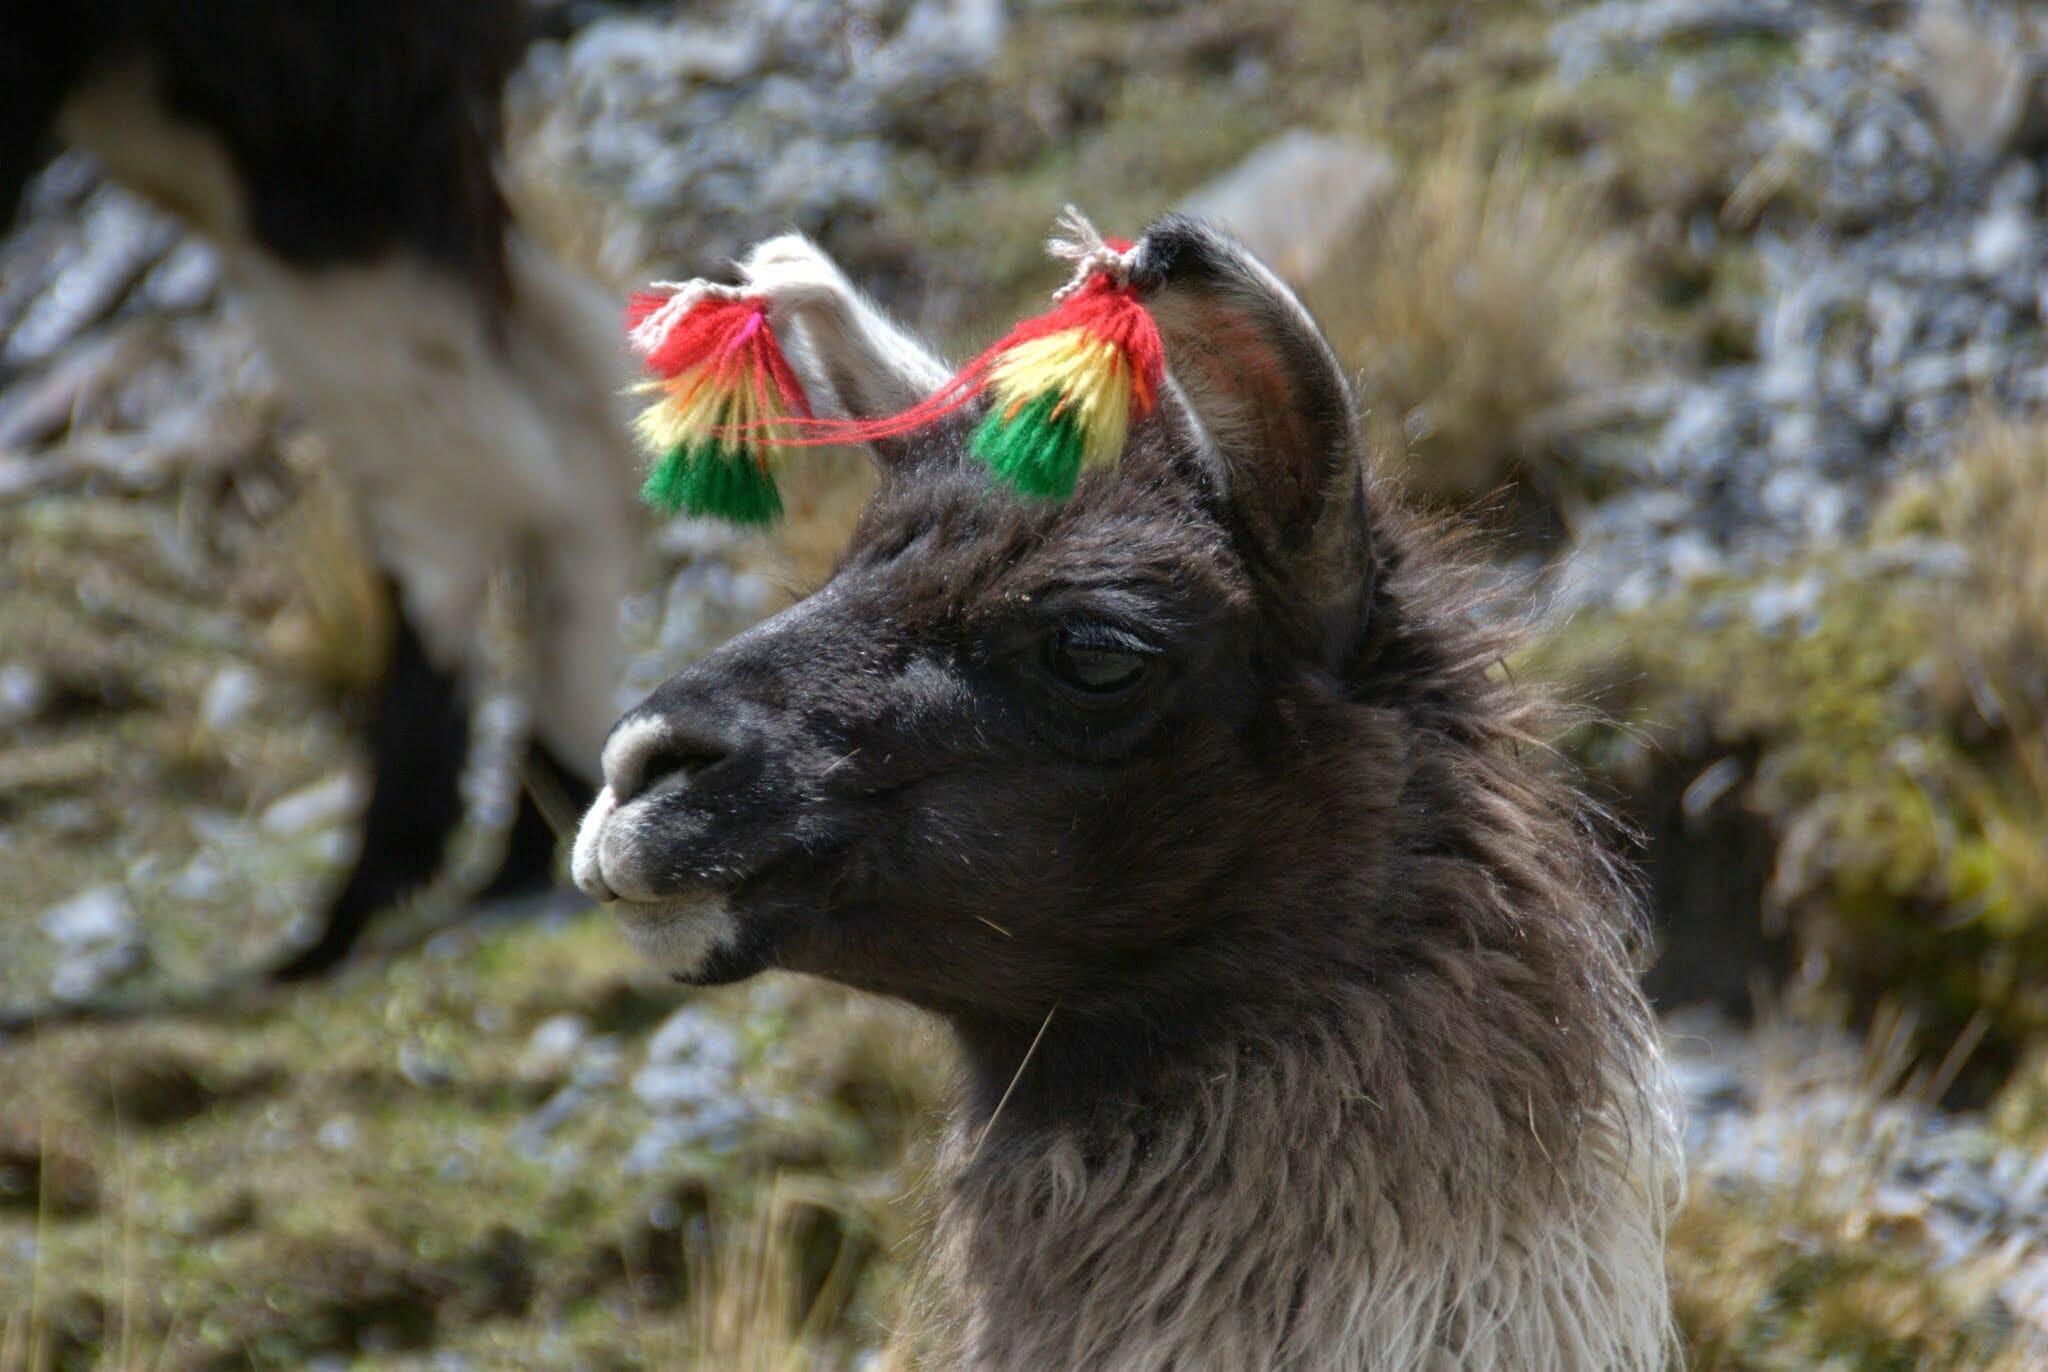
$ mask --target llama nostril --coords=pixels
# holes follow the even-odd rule
[[[644,719],[622,726],[606,745],[602,771],[618,804],[622,805],[676,777],[699,777],[727,759],[732,749],[713,733],[685,729],[663,720]]]
[[[710,770],[726,757],[726,750],[706,740],[675,738],[665,741],[646,754],[641,763],[636,794],[652,790],[673,777],[689,778]]]

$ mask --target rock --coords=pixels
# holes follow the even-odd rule
[[[436,1053],[415,1041],[409,1040],[400,1046],[397,1058],[400,1073],[409,1084],[421,1089],[437,1089],[448,1085],[455,1080],[454,1067],[445,1056]]]
[[[74,796],[49,803],[42,811],[43,828],[46,833],[75,838],[96,836],[110,829],[110,817],[92,797]]]
[[[539,1109],[522,1121],[512,1133],[514,1147],[528,1160],[536,1160],[541,1157],[551,1136],[582,1111],[592,1098],[588,1088],[573,1083],[555,1092]]]
[[[614,1085],[622,1079],[625,1053],[616,1036],[607,1034],[592,1037],[576,1060],[571,1076],[573,1085],[590,1088]]]
[[[264,830],[279,837],[289,837],[348,823],[357,816],[366,800],[367,787],[362,778],[353,771],[343,771],[289,794],[270,804],[262,813],[259,823]]]
[[[187,236],[145,278],[138,289],[152,308],[167,313],[185,313],[201,309],[211,303],[219,287],[222,271],[219,251],[205,240]]]
[[[45,933],[68,951],[138,940],[138,933],[134,916],[125,893],[117,886],[102,886],[88,890],[44,912],[37,922]]]
[[[1266,142],[1237,166],[1195,192],[1180,206],[1185,212],[1215,219],[1229,227],[1283,276],[1298,282],[1314,278],[1392,188],[1396,168],[1386,150],[1360,141],[1295,129]]]
[[[652,1121],[630,1147],[622,1168],[629,1177],[659,1172],[672,1163],[676,1155],[688,1149],[704,1147],[726,1151],[737,1143],[741,1129],[755,1116],[752,1106],[743,1098],[731,1093],[706,1101],[686,1115],[664,1115]]]
[[[2011,12],[1938,0],[1921,7],[1909,35],[1917,56],[1914,71],[1950,145],[1970,161],[1985,166],[2005,156],[2037,152],[2048,140],[2048,60],[2044,60],[2038,27],[2024,26]]]
[[[2018,269],[2038,236],[2038,224],[2017,209],[2003,208],[1994,211],[1979,221],[1973,230],[1968,250],[1971,270],[1981,278],[1995,278]]]
[[[529,1039],[519,1065],[520,1075],[533,1078],[559,1078],[567,1073],[590,1034],[589,1020],[570,1012],[550,1017],[537,1026]]]
[[[112,331],[64,351],[39,372],[0,392],[0,450],[43,443],[67,429],[80,408],[94,393],[109,384],[115,372],[133,365],[134,340],[120,331]]]
[[[725,1019],[700,1007],[687,1005],[670,1014],[647,1041],[647,1060],[651,1063],[693,1062],[711,1065],[726,1071],[737,1069],[740,1054],[737,1034]]]
[[[243,718],[263,694],[261,679],[253,669],[241,664],[234,664],[221,669],[208,684],[202,694],[200,706],[200,717],[206,728],[218,734],[229,730]]]
[[[1610,0],[1578,10],[1552,28],[1549,42],[1561,76],[1568,82],[1578,82],[1619,61],[1647,53],[1659,45],[1676,40],[1697,40],[1753,35],[1783,36],[1797,33],[1814,21],[1806,0]]]
[[[998,53],[1008,20],[1000,0],[921,0],[881,7],[805,3],[737,4],[693,6],[686,18],[609,15],[586,26],[562,49],[539,44],[507,94],[514,122],[534,126],[528,144],[562,165],[554,178],[592,187],[618,211],[603,231],[606,255],[624,269],[658,257],[699,272],[718,271],[752,241],[793,226],[821,234],[859,276],[877,244],[866,232],[878,209],[903,190],[903,175],[930,174],[932,152],[902,113],[986,65]],[[879,264],[906,283],[900,263],[884,256]]]
[[[74,1004],[88,1001],[147,970],[151,961],[146,945],[136,942],[101,946],[67,956],[52,974],[50,985],[52,996],[60,1002]]]
[[[983,67],[998,56],[1007,30],[1006,10],[1001,0],[920,0],[909,9],[894,38],[869,52],[855,64],[863,79],[885,86],[929,84],[959,71]]]
[[[586,26],[567,46],[567,68],[575,77],[603,79],[621,68],[644,70],[663,85],[703,80],[729,86],[757,73],[766,59],[769,33],[759,22],[715,26],[675,25],[635,16],[622,16]]]
[[[1773,584],[1761,586],[1750,592],[1748,598],[1749,613],[1759,630],[1767,634],[1780,633],[1790,626],[1803,622],[1817,610],[1824,585],[1817,574],[1809,573],[1789,584]]]
[[[324,1123],[316,1133],[316,1142],[324,1150],[333,1153],[345,1153],[355,1149],[360,1140],[360,1131],[353,1121],[345,1117],[337,1116]]]
[[[150,964],[149,952],[125,892],[117,886],[101,886],[85,892],[45,912],[38,920],[39,927],[63,949],[63,956],[51,979],[51,994],[60,1002],[77,1003],[92,999],[108,989],[143,972]]]
[[[38,667],[26,663],[10,662],[0,665],[0,727],[15,728],[33,721],[47,705],[51,692],[48,676]]]
[[[203,853],[194,856],[166,885],[166,892],[180,901],[199,903],[209,902],[219,898],[225,888],[224,875],[218,863]]]
[[[115,308],[145,271],[163,256],[179,235],[170,222],[133,197],[113,187],[102,187],[93,197],[82,224],[82,240],[78,256],[66,264],[51,285],[28,308],[0,346],[0,361],[15,366],[33,365],[53,356]]]

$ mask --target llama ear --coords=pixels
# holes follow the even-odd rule
[[[800,234],[789,234],[757,244],[739,265],[748,293],[766,299],[770,320],[818,413],[854,421],[874,420],[907,411],[947,384],[952,370],[927,347],[868,300],[823,250]],[[913,448],[905,438],[869,439],[879,458],[887,464],[902,460]]]
[[[1177,395],[1215,449],[1232,503],[1291,597],[1331,649],[1354,633],[1370,596],[1373,559],[1355,414],[1349,387],[1327,339],[1291,290],[1237,241],[1202,221],[1174,215],[1148,229],[1130,256],[1129,279],[1157,323]]]

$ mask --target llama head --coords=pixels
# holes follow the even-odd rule
[[[1369,880],[1373,856],[1358,835],[1391,828],[1404,743],[1383,712],[1353,710],[1346,681],[1374,605],[1375,554],[1349,390],[1326,340],[1286,286],[1235,243],[1202,223],[1173,217],[1153,227],[1122,260],[1164,341],[1169,379],[1154,413],[1133,428],[1122,465],[1085,475],[1070,500],[1046,502],[1007,490],[968,451],[969,415],[875,445],[885,479],[825,587],[673,678],[618,722],[603,752],[605,787],[576,840],[574,874],[586,893],[611,903],[634,942],[683,980],[718,983],[772,967],[812,972],[980,1023],[1036,1025],[1055,1002],[1071,1012],[1144,1001],[1148,1019],[1261,974],[1247,931],[1338,868]],[[854,418],[895,413],[944,384],[948,369],[866,303],[811,244],[789,237],[760,247],[744,266],[815,401]]]

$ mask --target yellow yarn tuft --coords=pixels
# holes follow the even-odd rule
[[[1083,437],[1083,467],[1114,465],[1124,449],[1132,403],[1133,379],[1123,351],[1115,343],[1087,329],[1074,328],[1022,343],[1004,351],[991,370],[988,383],[998,412],[1010,415],[1040,395],[1055,394],[1061,398],[1051,417],[1073,423]]]
[[[791,419],[790,411],[756,385],[733,383],[717,376],[715,364],[693,366],[675,377],[646,380],[635,386],[635,391],[659,393],[664,397],[644,408],[635,420],[636,430],[651,451],[662,452],[719,433],[762,436],[762,427]]]

